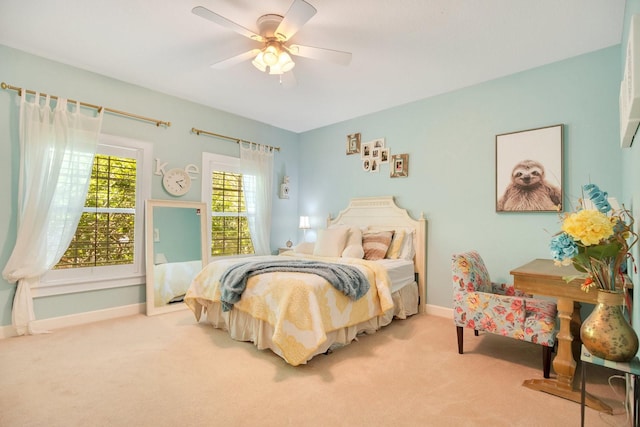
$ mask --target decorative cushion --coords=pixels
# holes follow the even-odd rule
[[[399,258],[412,261],[415,255],[414,238],[415,232],[416,231],[412,229],[408,229],[403,240],[402,247],[400,253]]]
[[[340,257],[345,247],[349,229],[344,227],[338,227],[340,228],[326,229],[322,229],[318,230],[318,237],[313,250],[313,255],[328,257]]]
[[[404,243],[405,235],[406,234],[405,230],[400,229],[395,231],[390,245],[385,258],[394,259],[398,259],[400,255],[403,243]]]
[[[315,244],[314,242],[301,242],[293,248],[294,252],[297,253],[307,254],[309,255],[313,254],[314,250]]]
[[[368,231],[363,234],[363,239],[364,259],[369,260],[377,260],[385,258],[385,257],[393,236],[393,231]]]
[[[353,258],[362,259],[364,256],[364,250],[361,244],[356,244],[352,245],[347,245],[342,253],[341,257],[348,258]]]
[[[362,232],[360,228],[356,226],[352,226],[348,228],[350,229],[349,230],[348,238],[345,246],[356,245],[362,246]]]
[[[335,224],[328,227],[330,229],[337,229],[344,228],[348,229],[347,240],[345,244],[345,248],[341,256],[343,257],[356,258],[362,259],[364,255],[364,252],[362,248],[362,237],[363,229],[357,226],[351,226],[344,224]]]

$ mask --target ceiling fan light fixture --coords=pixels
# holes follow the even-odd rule
[[[279,56],[280,52],[276,45],[270,42],[263,51],[263,62],[269,66],[273,66],[279,62]]]
[[[283,51],[280,54],[278,62],[272,66],[268,67],[268,73],[272,75],[281,75],[293,69],[295,65],[290,56],[287,52]]]
[[[291,70],[295,67],[295,62],[292,60],[290,55],[286,52],[282,52],[280,55],[278,63],[283,72],[287,72]]]
[[[253,65],[258,69],[263,72],[267,72],[267,65],[264,61],[264,56],[262,51],[261,50],[252,62]]]

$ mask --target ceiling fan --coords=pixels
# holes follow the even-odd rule
[[[197,15],[234,31],[263,45],[210,65],[213,68],[226,68],[253,58],[252,64],[261,71],[271,74],[280,75],[291,71],[295,65],[290,55],[326,61],[342,65],[348,65],[351,60],[351,53],[341,51],[287,43],[309,19],[315,15],[317,11],[312,5],[303,0],[294,0],[289,9],[284,16],[276,14],[268,14],[260,16],[256,22],[258,29],[257,33],[242,26],[202,6],[193,7],[192,12]]]

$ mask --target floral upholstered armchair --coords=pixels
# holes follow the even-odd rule
[[[553,301],[534,299],[529,295],[515,289],[513,285],[492,283],[482,258],[475,250],[452,256],[453,299],[454,321],[457,328],[458,350],[459,354],[463,354],[463,328],[473,328],[476,336],[480,330],[541,345],[543,352],[543,373],[545,378],[549,378],[552,351],[554,347],[557,331],[556,325],[557,307]]]

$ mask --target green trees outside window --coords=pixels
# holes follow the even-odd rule
[[[102,155],[95,155],[91,180],[84,209],[73,239],[69,247],[55,268],[59,269],[131,264],[134,260],[134,235],[136,196],[136,159]]]
[[[219,171],[213,171],[212,176],[212,225],[211,229],[212,235],[211,256],[253,254],[254,250],[249,230],[246,207],[244,200],[242,175]]]

